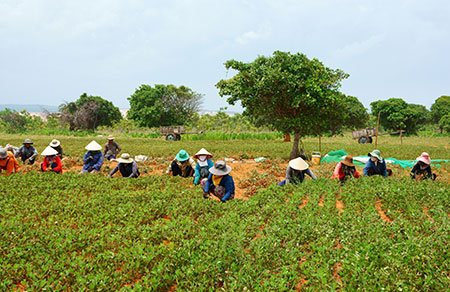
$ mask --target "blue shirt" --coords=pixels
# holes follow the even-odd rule
[[[378,161],[378,165],[375,165],[375,164],[370,158],[365,165],[364,169],[363,170],[363,174],[364,176],[368,176],[369,174],[369,170],[372,169],[374,170],[374,174],[383,175],[381,176],[388,177],[387,171],[386,164],[385,160],[383,159],[380,161]]]
[[[96,152],[94,152],[88,151],[84,156],[83,161],[84,163],[83,170],[91,171],[93,170],[100,171],[100,169],[103,163],[104,156],[103,155],[100,151]],[[88,156],[89,157],[92,156],[93,158],[92,160],[88,160]]]
[[[200,173],[201,167],[199,163],[198,162],[195,168],[195,175],[194,184],[198,184],[200,179]],[[207,159],[207,161],[208,165],[203,167],[207,167],[208,170],[215,165],[214,164],[210,159]]]
[[[230,197],[231,195],[235,193],[235,187],[233,178],[229,175],[224,175],[219,185],[225,188],[226,192],[224,196],[221,200],[223,202],[227,201]],[[205,185],[205,190],[204,188],[205,193],[209,193],[210,187],[214,186],[212,178],[213,173],[210,173],[207,181]]]

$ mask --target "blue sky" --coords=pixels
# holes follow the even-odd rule
[[[166,84],[185,85],[204,95],[203,109],[218,109],[227,105],[225,98],[220,98],[214,85],[221,79],[231,77],[234,72],[227,72],[222,63],[229,59],[251,62],[259,55],[270,55],[276,50],[305,53],[309,58],[318,58],[328,67],[341,69],[350,74],[341,89],[346,94],[357,96],[367,108],[372,101],[399,96],[410,103],[422,104],[428,107],[441,95],[450,95],[450,23],[447,19],[450,14],[450,1],[439,0],[421,1],[384,1],[318,0],[314,1],[288,0],[229,0],[225,1],[181,0],[176,1],[104,0],[51,1],[47,0],[0,0],[0,99],[0,103],[57,105],[63,102],[76,100],[83,92],[93,95],[99,95],[121,108],[129,107],[127,99],[140,84]],[[228,110],[240,110],[230,106]]]

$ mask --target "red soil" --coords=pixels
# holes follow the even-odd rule
[[[376,201],[375,206],[381,218],[385,221],[391,223],[393,220],[387,216],[385,212],[382,209],[383,204],[382,204],[380,199]]]

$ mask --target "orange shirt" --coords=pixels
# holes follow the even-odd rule
[[[8,153],[7,151],[8,157],[4,159],[0,159],[0,173],[4,170],[6,170],[6,175],[8,175],[12,173],[13,171],[16,172],[18,171],[19,165],[17,161],[14,156],[14,154],[8,151]]]

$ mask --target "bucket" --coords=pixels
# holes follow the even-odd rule
[[[320,152],[312,152],[312,157],[311,161],[313,165],[320,165],[321,157],[321,156]]]

